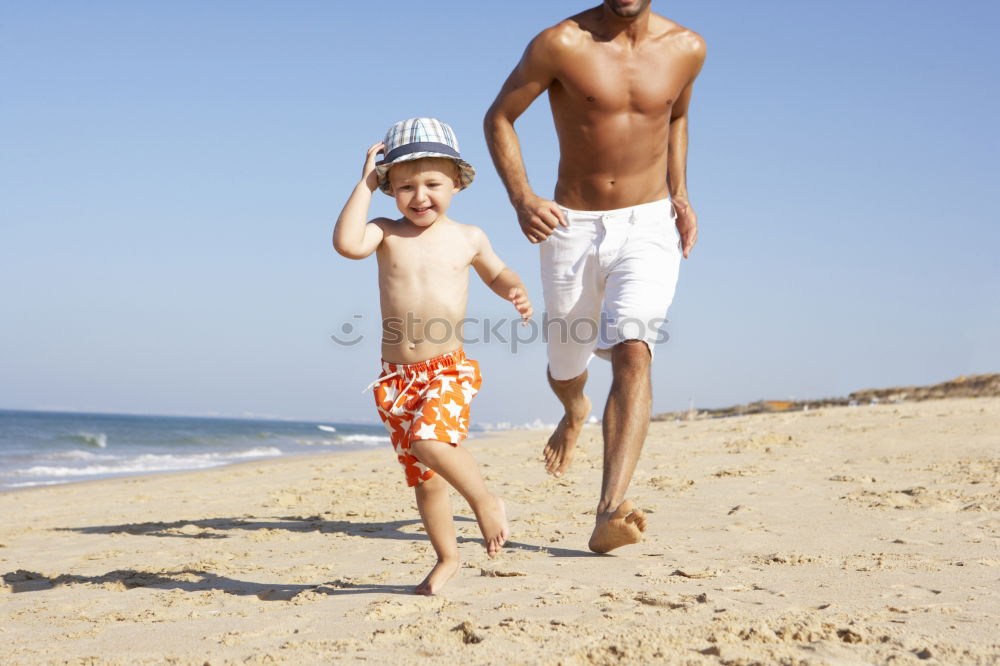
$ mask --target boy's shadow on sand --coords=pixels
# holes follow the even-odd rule
[[[198,569],[185,568],[174,571],[149,572],[130,569],[116,570],[97,576],[66,574],[51,576],[23,569],[2,574],[3,581],[15,593],[48,590],[60,585],[84,584],[102,586],[122,590],[144,587],[181,590],[189,592],[219,590],[231,594],[245,596],[252,595],[267,601],[286,601],[306,592],[329,595],[380,593],[413,595],[413,586],[371,584],[342,579],[317,585],[303,584],[267,584],[239,580]],[[168,522],[154,522],[55,529],[86,534],[126,534],[163,537],[223,539],[227,530],[283,530],[293,532],[308,532],[335,533],[372,538],[411,540],[429,540],[425,534],[406,531],[402,528],[420,524],[420,520],[405,520],[371,523],[358,523],[324,520],[318,517],[287,516],[271,520],[223,518]],[[555,557],[592,557],[596,555],[587,551],[544,547],[509,541],[504,547],[546,554]],[[458,521],[474,522],[471,518],[455,517]],[[459,542],[476,541],[459,537]]]
[[[175,589],[191,592],[218,590],[238,596],[254,596],[265,601],[288,601],[305,592],[328,595],[361,594],[373,593],[414,595],[412,586],[359,583],[341,579],[317,585],[280,583],[276,584],[256,583],[222,576],[201,570],[186,568],[174,571],[156,572],[137,571],[132,569],[116,570],[98,576],[84,576],[72,574],[63,574],[53,577],[23,569],[3,574],[2,578],[14,593],[43,591],[62,585],[84,584],[107,587],[111,589],[122,590],[147,587],[164,590]]]
[[[68,528],[54,528],[59,531],[69,531],[87,534],[126,534],[165,537],[221,539],[229,537],[224,532],[230,530],[282,530],[301,533],[306,532],[336,533],[367,538],[425,541],[429,538],[423,533],[402,530],[403,528],[421,524],[419,519],[364,523],[323,519],[317,516],[284,516],[269,520],[250,518],[214,518],[189,521],[130,523],[111,525]],[[544,554],[554,557],[594,557],[598,555],[589,551],[544,546],[508,541],[503,547]],[[454,520],[462,522],[475,522],[472,518],[456,516]],[[478,540],[459,536],[459,543]]]

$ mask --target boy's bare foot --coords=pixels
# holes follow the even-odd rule
[[[510,536],[504,501],[500,497],[493,496],[488,508],[477,513],[477,520],[484,538],[484,545],[490,558],[495,557]]]
[[[573,459],[577,441],[583,426],[591,410],[591,402],[584,394],[581,398],[578,408],[566,412],[548,441],[543,451],[546,472],[560,478],[569,466]]]
[[[454,560],[439,561],[425,578],[415,589],[415,594],[428,596],[436,594],[456,572],[460,562],[456,559]]]
[[[605,553],[622,546],[640,542],[647,525],[645,514],[640,510],[635,508],[634,503],[630,500],[625,500],[615,511],[599,514],[597,518],[597,523],[589,542],[589,548],[595,553]]]

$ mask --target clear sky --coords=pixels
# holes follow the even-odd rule
[[[365,150],[396,120],[432,114],[451,124],[479,178],[454,200],[451,216],[484,227],[500,255],[521,274],[541,310],[536,248],[523,239],[486,151],[481,118],[531,36],[589,4],[566,1],[444,2],[48,2],[0,3],[0,408],[277,416],[329,420],[375,420],[371,398],[360,391],[377,374],[378,316],[375,259],[352,263],[333,252],[329,238],[336,216],[357,179]],[[654,410],[717,406],[757,399],[838,395],[864,387],[933,382],[968,373],[1000,371],[1000,174],[998,4],[992,1],[680,2],[653,1],[653,9],[702,33],[709,45],[707,63],[695,88],[690,121],[689,190],[701,224],[699,245],[684,264],[669,323],[671,341],[658,348],[654,372]],[[559,410],[544,381],[544,346],[469,345],[486,378],[472,416],[479,422],[554,420]],[[540,195],[552,193],[558,151],[544,96],[518,123],[530,179]],[[509,317],[509,306],[477,283],[470,293],[470,315]],[[328,337],[350,321],[367,337],[352,348],[337,347]],[[590,394],[600,405],[609,384],[608,364],[594,360]],[[372,215],[393,215],[392,200],[377,193]]]

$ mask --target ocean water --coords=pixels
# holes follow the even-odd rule
[[[4,490],[156,472],[204,469],[243,461],[379,447],[386,447],[387,462],[393,462],[390,443],[383,425],[375,425],[236,419],[0,410],[0,490]]]

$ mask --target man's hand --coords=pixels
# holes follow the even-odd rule
[[[516,287],[512,287],[508,294],[508,298],[522,317],[522,325],[526,325],[533,313],[533,309],[525,289]]]
[[[676,214],[676,227],[680,235],[682,247],[683,257],[687,259],[697,240],[698,231],[697,220],[697,215],[686,199],[680,198],[674,198],[672,201]]]
[[[375,170],[376,158],[379,153],[384,153],[385,143],[380,141],[370,147],[367,151],[361,179],[372,192],[378,188],[378,179]]]
[[[558,225],[569,226],[562,211],[555,202],[534,195],[514,204],[522,232],[531,243],[539,243],[547,239]]]

